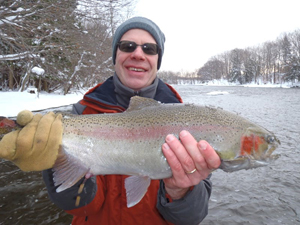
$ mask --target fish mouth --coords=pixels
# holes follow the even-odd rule
[[[274,154],[260,159],[256,159],[251,155],[241,156],[233,160],[222,160],[221,158],[221,164],[219,167],[219,169],[221,169],[226,172],[233,172],[245,169],[246,170],[255,168],[262,167],[269,165],[272,162],[276,160],[280,157],[280,154]],[[270,149],[270,152],[272,152],[276,149],[275,147]],[[267,153],[270,154],[272,153]]]
[[[265,160],[257,160],[252,158],[248,156],[242,156],[244,157],[237,158],[233,160],[221,160],[221,164],[219,168],[226,172],[233,172],[245,169],[246,170],[259,167],[267,166],[270,162]]]

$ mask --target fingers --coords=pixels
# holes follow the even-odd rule
[[[212,170],[212,169],[216,169],[220,166],[221,162],[219,155],[214,151],[214,150],[206,141],[202,140],[197,143],[197,145],[199,150],[201,154],[205,160],[208,168]]]
[[[5,135],[0,142],[0,158],[2,158],[13,161],[15,157],[16,147],[17,138],[19,134],[20,129],[15,131],[13,131]]]
[[[52,112],[51,112],[47,114],[43,116],[42,116],[37,126],[34,134],[33,149],[33,154],[37,153],[38,154],[45,149],[46,144],[47,146],[50,131],[51,129],[52,124],[55,118],[55,114]]]
[[[195,152],[199,152],[197,149],[197,143],[195,139],[186,131],[184,131],[180,133],[179,137],[182,142],[182,143],[173,135],[168,135],[166,138],[166,142],[171,150],[172,150],[174,154],[178,161],[176,163],[177,169],[181,171],[182,169],[187,172],[192,171],[196,168],[196,166],[193,159],[189,153],[196,154]],[[179,165],[177,165],[178,162]]]
[[[187,172],[193,171],[195,169],[199,172],[205,170],[207,167],[206,161],[199,150],[197,145],[197,141],[194,138],[190,133],[186,131],[182,131],[180,134],[180,139],[185,150],[188,154],[190,158],[193,162],[191,166],[190,164],[189,170],[184,170]]]
[[[41,121],[42,115],[40,114],[36,114],[30,122],[21,130],[17,139],[17,147],[16,158],[18,158],[20,154],[21,156],[25,154],[28,155],[32,154],[31,153],[31,149],[33,145],[35,135],[40,119]]]
[[[22,110],[24,111],[19,112],[17,116],[17,123],[22,126],[24,126],[29,123],[32,119],[33,117],[33,113],[31,111],[27,110]]]
[[[218,155],[210,145],[205,141],[199,141],[198,143],[190,133],[186,131],[182,131],[179,135],[180,140],[173,135],[168,135],[166,138],[166,143],[163,144],[162,148],[166,158],[172,170],[173,175],[172,179],[172,183],[174,187],[181,187],[181,188],[198,184],[202,180],[206,178],[212,169],[218,168],[220,164],[220,159]]]

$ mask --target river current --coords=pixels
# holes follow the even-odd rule
[[[175,89],[180,93],[183,98],[184,102],[220,107],[231,112],[235,112],[275,133],[282,143],[275,153],[282,155],[276,161],[265,167],[229,173],[218,170],[214,172],[212,177],[213,189],[209,204],[209,214],[201,224],[206,225],[244,225],[248,224],[277,225],[291,225],[300,224],[300,123],[300,89],[266,88],[253,88],[234,86],[221,87],[215,86],[175,85]],[[0,160],[0,224],[71,224],[71,217],[53,205],[49,199],[41,177],[41,172],[24,173],[11,163]]]

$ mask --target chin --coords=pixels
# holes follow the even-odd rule
[[[139,90],[147,86],[147,83],[146,82],[142,82],[142,81],[138,79],[134,79],[128,82],[127,83],[127,87],[128,87],[134,90]]]

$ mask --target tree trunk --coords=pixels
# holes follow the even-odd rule
[[[43,82],[43,90],[47,92],[48,94],[49,92],[49,90],[48,83],[45,79]]]
[[[14,83],[14,79],[13,64],[12,63],[9,63],[9,89],[13,90]]]

